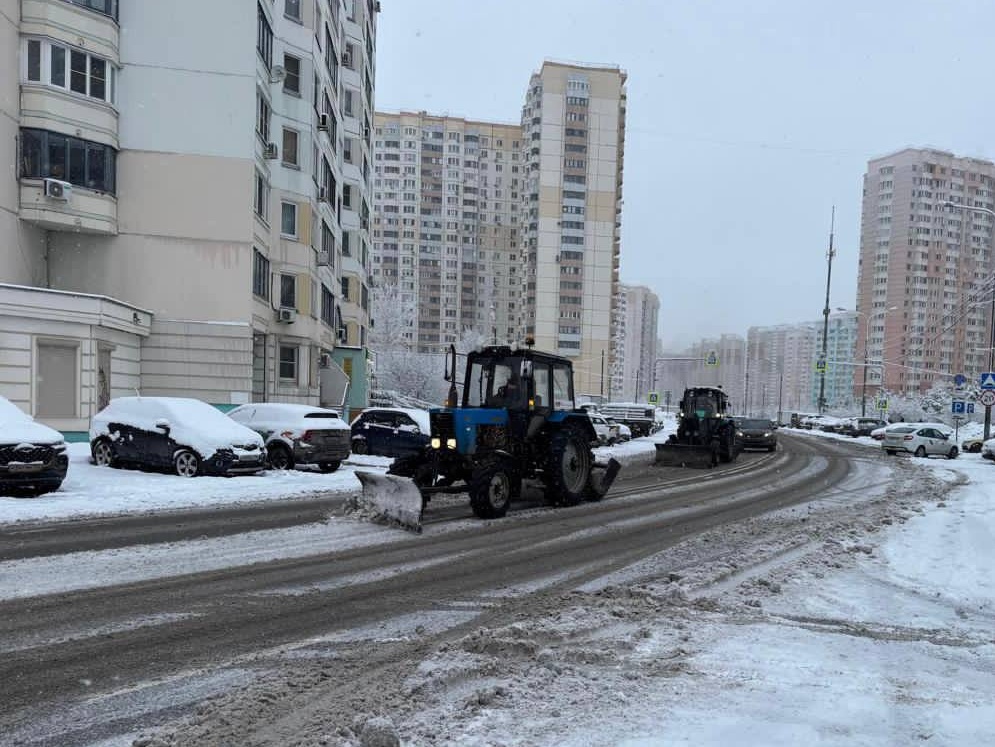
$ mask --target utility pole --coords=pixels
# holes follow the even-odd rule
[[[835,211],[835,205],[832,209],[827,258],[827,275],[825,304],[823,312],[824,318],[821,358],[820,385],[818,403],[818,411],[820,415],[825,411],[825,383],[826,365],[828,350],[828,329],[830,309],[830,295],[832,262],[834,257],[833,238]]]
[[[601,355],[601,369],[600,392],[600,396],[603,404],[604,402],[604,387],[605,365],[605,350],[602,346]]]
[[[779,425],[783,422],[782,400],[783,392],[783,380],[784,376],[783,371],[783,359],[782,362],[782,369],[780,373],[779,381],[778,404],[778,410],[777,421]]]

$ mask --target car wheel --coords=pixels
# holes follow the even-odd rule
[[[340,466],[341,462],[339,461],[334,461],[330,462],[321,463],[319,466],[320,471],[324,473],[331,473],[337,471]]]
[[[921,445],[915,450],[914,455],[919,458],[923,458],[927,456],[925,446]]]
[[[113,467],[117,465],[117,460],[113,446],[109,440],[105,438],[100,438],[94,442],[91,448],[91,452],[93,459],[95,465],[99,467]]]
[[[886,448],[886,452],[889,456],[893,456],[896,455],[897,452],[895,450],[887,449]]]
[[[174,454],[173,463],[176,474],[182,477],[192,478],[200,475],[201,465],[201,460],[194,452],[188,449],[181,449]]]
[[[775,452],[776,450],[776,445],[773,445],[768,447],[768,452]]]
[[[268,460],[271,467],[277,470],[288,470],[294,468],[294,463],[293,456],[288,448],[281,444],[273,444],[268,449]]]
[[[970,447],[969,451],[972,453],[980,453],[982,450],[982,445],[980,444],[975,444]]]
[[[952,446],[949,451],[947,455],[947,459],[956,459],[958,455],[958,449],[956,446]]]
[[[362,455],[368,454],[368,445],[364,439],[357,439],[352,442],[351,446],[351,450],[353,454]]]

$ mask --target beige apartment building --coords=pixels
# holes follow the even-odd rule
[[[523,187],[522,236],[526,272],[523,282],[521,325],[525,334],[534,335],[537,347],[574,358],[576,391],[582,394],[599,392],[602,358],[612,363],[612,312],[618,292],[626,94],[626,73],[617,67],[571,64],[548,61],[531,77],[522,111],[523,161],[526,169]]]
[[[0,185],[0,393],[63,431],[85,432],[90,416],[111,397],[134,393],[194,396],[224,408],[254,399],[362,406],[365,395],[375,27],[378,4],[370,0],[279,0],[120,4],[115,0],[0,0],[0,159],[18,165]]]
[[[745,412],[750,415],[774,418],[779,408],[786,418],[793,412],[814,412],[817,408],[818,385],[813,389],[816,361],[821,348],[820,338],[821,322],[750,327],[747,336],[747,351],[744,377],[745,385],[744,398]]]
[[[521,160],[521,127],[418,112],[375,113],[375,135],[373,257],[375,284],[384,290],[394,286],[401,309],[413,312],[409,330],[403,334],[411,349],[421,353],[438,353],[468,337],[506,344],[521,341],[518,318],[523,268],[520,243],[519,202],[524,175]]]
[[[856,352],[862,357],[865,344],[871,364],[867,372],[867,397],[872,398],[882,388],[890,392],[914,393],[927,390],[935,383],[947,383],[959,372],[973,379],[988,367],[991,325],[993,219],[991,213],[995,206],[995,163],[932,149],[907,149],[869,161],[864,180],[857,298],[858,314]],[[863,375],[854,377],[854,396],[860,400]],[[945,207],[948,201],[974,210]]]

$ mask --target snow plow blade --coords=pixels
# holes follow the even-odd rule
[[[590,473],[589,477],[590,499],[595,500],[599,500],[607,493],[617,476],[621,468],[621,463],[612,457],[606,464],[596,463]]]
[[[714,466],[717,461],[717,453],[711,446],[670,443],[656,444],[656,457],[655,464],[663,466],[686,467],[701,467],[706,468]]]
[[[423,497],[420,490],[410,478],[376,472],[356,471],[355,474],[362,484],[362,494],[356,508],[363,517],[400,527],[418,533],[422,530]]]

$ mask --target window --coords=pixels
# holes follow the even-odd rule
[[[39,341],[37,348],[37,367],[36,386],[37,406],[36,415],[40,417],[57,418],[77,418],[78,373],[78,348],[75,344]]]
[[[284,58],[284,63],[285,75],[283,83],[283,88],[284,92],[296,95],[300,95],[301,72],[301,62],[299,58],[285,53]]]
[[[281,235],[297,238],[297,204],[292,202],[281,202]]]
[[[289,274],[280,274],[280,308],[292,309],[296,308],[296,276]]]
[[[352,185],[348,184],[344,184],[343,187],[342,198],[342,202],[343,206],[347,208],[352,209]]]
[[[117,19],[118,15],[117,0],[67,0],[72,4],[92,10]]]
[[[356,63],[355,60],[355,48],[353,44],[347,43],[345,46],[345,50],[343,59],[343,63],[347,68],[355,70]]]
[[[264,143],[268,143],[269,141],[271,111],[270,106],[260,91],[257,91],[257,121],[256,125],[257,133]]]
[[[354,116],[353,109],[353,103],[354,93],[352,89],[346,88],[343,95],[343,111],[348,116]]]
[[[354,163],[353,158],[353,144],[354,142],[352,138],[344,138],[344,142],[343,157],[345,162],[350,163]]]
[[[286,165],[299,166],[298,152],[299,134],[298,132],[289,128],[283,128],[282,162]]]
[[[77,186],[113,194],[115,190],[116,151],[109,146],[47,131],[26,128],[21,130],[21,178],[53,178],[67,181]]]
[[[325,52],[325,59],[326,65],[331,81],[333,87],[337,87],[338,83],[337,77],[338,71],[338,65],[337,54],[333,46],[331,35],[326,25],[325,32],[325,39],[326,43]]]
[[[255,177],[254,204],[254,208],[256,215],[262,219],[264,223],[268,223],[268,200],[269,186],[264,177],[258,170]]]
[[[259,250],[254,248],[253,253],[253,275],[252,286],[253,294],[263,299],[268,301],[270,297],[270,262]]]
[[[41,82],[41,40],[28,40],[27,71],[27,80],[33,82]]]
[[[323,322],[329,326],[334,326],[334,297],[331,291],[326,285],[322,284],[321,299],[321,318]]]
[[[343,231],[342,236],[342,252],[343,256],[351,256],[351,232]]]
[[[50,84],[57,87],[66,88],[66,69],[67,59],[66,48],[55,45],[51,45],[50,50]]]
[[[284,12],[285,16],[301,23],[301,4],[300,0],[285,0],[285,5]]]
[[[349,290],[350,286],[349,277],[341,277],[341,297],[346,301],[350,300]]]
[[[322,246],[321,244],[322,250],[327,252],[331,263],[334,258],[335,249],[334,242],[334,235],[328,223],[323,221],[322,222],[322,232],[321,236]]]
[[[279,345],[279,379],[286,381],[297,382],[298,356],[298,347],[290,345]]]
[[[262,59],[267,69],[271,69],[272,61],[273,32],[268,20],[261,4],[257,4],[257,51]]]

